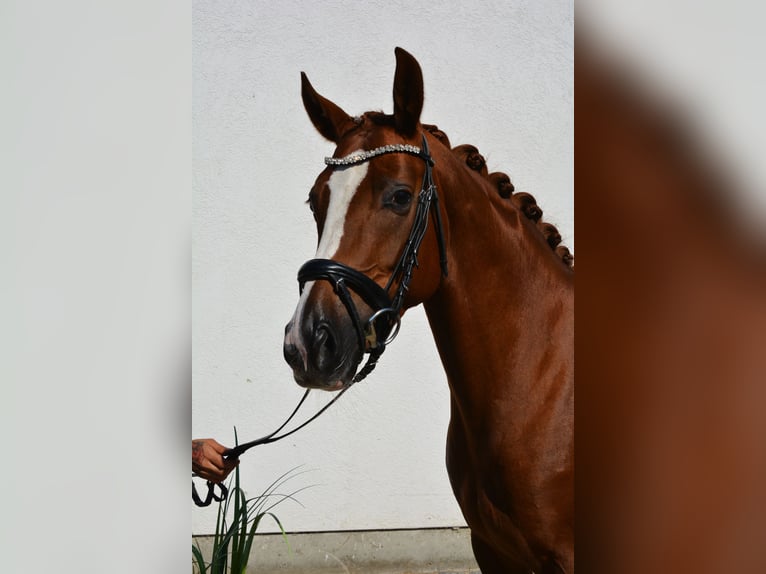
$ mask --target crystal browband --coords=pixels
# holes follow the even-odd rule
[[[383,146],[367,151],[356,152],[341,158],[335,158],[327,157],[323,160],[327,166],[347,166],[365,162],[374,157],[390,153],[407,153],[412,155],[421,156],[422,154],[420,147],[407,144],[393,144]]]

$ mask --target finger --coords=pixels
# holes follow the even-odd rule
[[[223,481],[227,476],[219,473],[205,473],[198,476],[204,479],[214,483],[218,483]]]
[[[225,469],[225,461],[220,455],[211,449],[207,449],[203,452],[203,456],[197,461],[201,468],[209,472],[223,473]]]
[[[222,453],[228,449],[213,439],[199,439],[192,441],[192,468],[193,472],[202,478],[217,482],[222,482],[235,466],[240,462],[236,459],[231,461],[223,458]]]
[[[193,445],[196,444],[201,448],[204,447],[211,449],[216,452],[223,454],[228,448],[222,445],[214,439],[210,438],[204,439],[197,439],[193,441]]]
[[[226,478],[227,474],[222,472],[218,472],[214,473],[211,473],[209,480],[216,483],[221,482]]]
[[[222,445],[213,439],[208,439],[208,445],[212,447],[217,453],[222,454],[227,450],[228,450],[228,448]]]
[[[202,470],[206,475],[198,474],[202,477],[217,482],[221,482],[226,479],[233,469],[237,467],[240,462],[237,458],[230,461],[226,459],[224,469],[218,469],[214,467],[208,467]]]
[[[204,459],[211,464],[220,471],[225,468],[225,462],[221,454],[215,450],[209,445],[207,445],[203,451],[204,455]]]
[[[239,461],[234,461],[231,465],[227,465],[227,467],[224,472],[224,478],[228,476],[231,472],[233,470],[239,465]]]
[[[210,468],[201,468],[196,474],[200,477],[213,482],[220,482],[224,480],[227,473],[220,471],[217,469],[208,467]]]
[[[192,457],[193,469],[195,464],[201,467],[209,466],[210,463],[219,469],[219,470],[223,468],[223,460],[220,454],[208,443],[208,439],[201,440],[196,440],[192,442]]]
[[[198,461],[192,465],[193,473],[199,476],[207,478],[211,473],[215,473],[219,472],[216,468],[204,461]]]
[[[216,481],[214,477],[212,475],[205,471],[200,471],[196,473],[197,476],[205,480]]]

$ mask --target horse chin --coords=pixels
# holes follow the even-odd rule
[[[310,369],[307,371],[301,368],[293,369],[293,377],[298,385],[306,389],[314,389],[332,392],[339,391],[350,385],[356,371],[354,362],[351,361],[340,366],[330,373],[323,373]]]
[[[319,387],[319,389],[330,392],[334,392],[339,391],[348,386],[349,383],[341,381],[335,381],[335,382],[325,386]]]
[[[350,382],[341,380],[327,381],[316,381],[308,380],[295,376],[295,380],[298,385],[305,388],[333,392],[339,391],[350,385]]]

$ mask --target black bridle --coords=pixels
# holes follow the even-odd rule
[[[387,145],[368,151],[359,152],[340,158],[325,158],[325,164],[341,169],[366,162],[378,156],[395,153],[403,153],[422,158],[425,168],[415,214],[413,225],[398,261],[385,287],[381,287],[366,275],[342,263],[327,259],[313,259],[306,262],[297,273],[301,294],[307,281],[323,280],[328,281],[348,312],[354,326],[361,352],[357,367],[366,352],[370,355],[366,363],[340,392],[318,412],[299,426],[283,434],[278,434],[293,418],[307,398],[310,388],[306,391],[294,410],[283,424],[270,434],[228,450],[223,455],[228,460],[233,460],[252,447],[277,441],[296,432],[320,416],[354,384],[364,379],[375,367],[380,357],[399,331],[401,313],[414,270],[418,265],[418,251],[427,231],[429,214],[434,218],[442,273],[446,277],[448,273],[445,243],[436,187],[433,180],[432,169],[434,162],[430,155],[426,137],[422,135],[422,149],[408,144]],[[208,506],[212,500],[221,501],[227,497],[227,489],[223,484],[208,481],[208,493],[204,500],[200,499],[193,484],[193,500],[199,506]],[[369,319],[363,323],[352,297],[349,288],[355,292],[373,311]],[[388,295],[391,288],[398,280],[398,286],[393,297]],[[213,493],[216,485],[220,487],[220,496]]]
[[[430,155],[426,137],[422,135],[422,148],[405,144],[386,145],[369,151],[358,152],[341,158],[324,158],[327,165],[342,168],[360,164],[382,155],[397,153],[404,153],[418,157],[424,161],[425,168],[415,214],[413,225],[398,261],[385,287],[381,287],[366,275],[340,262],[326,259],[312,259],[305,263],[297,273],[301,293],[307,281],[327,280],[347,310],[355,329],[362,356],[366,353],[370,355],[364,367],[353,377],[352,384],[361,381],[373,370],[386,347],[398,334],[401,312],[411,280],[414,268],[418,266],[418,251],[427,231],[429,214],[434,217],[442,272],[445,277],[448,273],[445,243],[436,187],[433,180],[432,169],[434,162]],[[372,316],[363,324],[348,288],[356,292],[373,311]],[[388,294],[391,288],[398,280],[398,287],[392,299]]]

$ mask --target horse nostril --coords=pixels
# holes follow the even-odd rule
[[[338,360],[336,339],[329,324],[325,322],[321,322],[315,327],[312,343],[313,356],[315,357],[316,367],[321,372],[328,372],[334,369],[337,365]]]
[[[283,346],[283,351],[284,357],[289,366],[294,369],[303,368],[303,362],[299,351],[296,345],[285,343]]]

